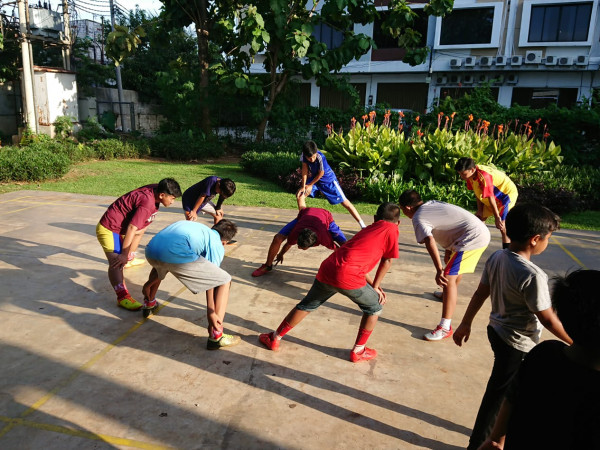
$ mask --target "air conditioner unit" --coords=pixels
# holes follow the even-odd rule
[[[559,57],[558,60],[558,64],[564,66],[569,66],[573,64],[573,58],[571,57]]]
[[[558,56],[548,55],[545,60],[545,65],[549,66],[552,65],[557,65],[558,61]]]
[[[504,83],[505,79],[504,75],[498,75],[492,80],[492,84],[495,85],[500,85]]]
[[[495,60],[495,65],[498,66],[505,66],[507,63],[507,58],[504,56],[497,56]]]
[[[445,76],[441,76],[441,75],[436,77],[436,85],[442,85],[447,84],[447,77]]]
[[[523,61],[523,57],[518,55],[514,55],[513,57],[512,55],[510,62],[511,62],[511,66],[518,66],[522,65]]]
[[[449,77],[449,82],[452,84],[457,84],[461,82],[461,76],[456,74],[451,74]]]
[[[488,82],[488,78],[489,79],[487,74],[479,74],[477,77],[477,81],[480,83],[484,83]]]
[[[473,84],[474,82],[474,76],[472,75],[465,75],[464,74],[462,83],[465,84]]]
[[[479,59],[479,65],[482,67],[490,67],[492,64],[492,58],[487,56],[484,56]]]
[[[536,50],[534,51],[527,51],[525,56],[524,61],[527,64],[540,64],[542,59],[542,51],[540,50]]]
[[[450,67],[453,68],[460,68],[462,65],[462,59],[460,58],[454,58],[450,59]]]
[[[589,60],[589,57],[586,55],[580,55],[575,58],[575,65],[587,65]]]
[[[506,78],[506,82],[509,84],[516,84],[518,81],[518,75],[516,74],[510,73],[512,74],[508,74]]]
[[[471,57],[465,57],[465,64],[464,62],[465,67],[474,67],[476,62],[476,57],[469,56]]]

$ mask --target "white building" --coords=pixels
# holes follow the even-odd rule
[[[365,106],[386,103],[393,108],[411,109],[421,113],[447,95],[456,97],[484,82],[490,83],[499,103],[507,107],[516,102],[521,105],[542,106],[552,102],[564,107],[589,99],[593,88],[600,86],[600,77],[596,76],[600,62],[600,31],[598,12],[598,0],[498,0],[455,0],[453,12],[444,18],[427,17],[421,11],[425,1],[413,1],[410,6],[421,16],[415,26],[424,36],[424,44],[431,48],[430,58],[424,63],[414,67],[402,62],[403,50],[397,47],[396,41],[381,34],[379,20],[367,26],[355,25],[355,31],[373,36],[378,47],[345,67],[341,72],[349,75]],[[301,90],[304,104],[315,106],[335,106],[336,97],[330,90],[319,88],[315,82],[306,82]],[[320,39],[332,45],[342,36],[330,31],[321,34]],[[388,0],[376,0],[384,6]],[[257,64],[252,70],[260,70]]]

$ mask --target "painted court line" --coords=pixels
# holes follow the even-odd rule
[[[583,269],[587,269],[587,267],[572,253],[554,236],[550,238],[573,260]]]

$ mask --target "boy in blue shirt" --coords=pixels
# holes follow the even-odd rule
[[[219,267],[224,257],[224,245],[232,239],[237,232],[237,226],[225,218],[211,228],[199,223],[190,221],[178,221],[161,230],[149,243],[146,248],[146,258],[153,268],[142,290],[144,297],[144,308],[151,309],[157,307],[156,294],[162,280],[170,272],[195,294],[206,290],[209,340],[206,349],[213,350],[238,344],[240,340],[239,336],[223,334],[223,323],[230,290],[231,276]]]
[[[302,165],[302,186],[297,193],[297,197],[304,195],[314,197],[319,190],[331,205],[342,204],[359,224],[363,228],[367,227],[355,207],[346,197],[333,171],[329,165],[324,155],[318,149],[315,141],[308,141],[304,144],[300,158]],[[310,168],[311,178],[308,180],[308,174]]]

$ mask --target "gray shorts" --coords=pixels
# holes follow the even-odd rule
[[[348,290],[335,287],[321,282],[315,279],[311,288],[303,300],[295,306],[299,310],[311,312],[315,310],[336,293],[341,293],[358,305],[365,315],[380,315],[382,310],[382,306],[379,302],[379,294],[368,284],[358,289]]]
[[[193,262],[180,264],[168,263],[156,260],[151,258],[147,258],[150,265],[157,271],[159,280],[163,280],[169,272],[171,273],[194,294],[197,294],[228,283],[231,281],[231,277],[227,272],[204,258],[200,257],[199,259]]]

